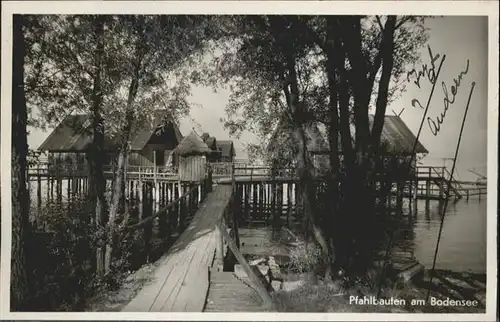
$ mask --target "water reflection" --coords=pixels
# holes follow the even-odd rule
[[[472,200],[461,200],[456,203],[449,202],[446,211],[436,267],[440,269],[448,269],[456,271],[467,271],[482,273],[486,273],[486,201]],[[420,200],[410,208],[411,213],[405,219],[405,223],[395,238],[395,244],[400,248],[407,251],[412,251],[417,260],[427,268],[431,268],[439,229],[444,202]]]

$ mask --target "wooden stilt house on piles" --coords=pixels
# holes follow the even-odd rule
[[[193,131],[179,143],[179,144],[173,151],[174,156],[178,157],[179,163],[179,178],[181,181],[198,182],[205,178],[206,158],[212,151],[202,139]]]
[[[219,158],[219,162],[228,162],[230,163],[234,161],[234,159],[235,155],[236,155],[233,141],[229,140],[220,140],[215,144],[217,144],[217,148],[220,154]]]
[[[282,168],[293,167],[296,151],[296,146],[291,135],[291,127],[284,121],[279,123],[272,136],[267,147],[267,151],[269,159],[268,162],[274,163],[277,167]],[[328,169],[329,165],[328,155],[324,154],[323,152],[328,150],[328,145],[324,135],[320,130],[318,123],[309,123],[304,128],[306,136],[306,141],[307,149],[311,155],[312,160],[316,175],[319,175]]]
[[[405,174],[413,174],[417,166],[417,156],[422,156],[429,153],[427,149],[418,141],[416,137],[399,116],[393,115],[386,115],[381,135],[381,145],[383,145],[384,151],[383,155],[388,162],[398,163],[397,167],[402,164],[406,164],[412,155],[414,155],[409,173],[407,166],[403,166],[401,169]],[[371,128],[374,119],[374,115],[369,115],[369,123]],[[354,133],[354,129],[350,132]]]
[[[212,150],[207,156],[207,161],[212,163],[215,162],[231,163],[234,161],[235,153],[236,155],[233,141],[229,140],[216,140],[216,137],[211,136],[207,133],[203,133],[201,137],[203,141]]]
[[[211,151],[211,152],[207,154],[207,162],[211,163],[215,162],[219,162],[221,159],[221,152],[218,147],[216,138],[212,136],[209,135],[209,133],[203,133],[201,137],[201,138]]]
[[[170,118],[165,110],[156,110],[152,122],[147,122],[137,129],[131,141],[131,150],[128,160],[128,166],[143,167],[154,167],[165,168],[177,165],[177,160],[170,154],[183,138],[176,123]],[[69,115],[60,123],[40,146],[39,151],[48,152],[48,158],[49,166],[75,166],[81,168],[87,165],[86,155],[92,143],[91,124],[89,115]],[[110,137],[105,134],[104,143],[105,154],[104,159],[104,165],[111,166],[116,154],[116,145]],[[167,164],[167,160],[172,160],[171,164]]]
[[[417,141],[415,136],[406,125],[399,116],[386,115],[383,128],[381,135],[381,141],[384,148],[384,157],[389,161],[402,163],[403,160],[408,160],[412,153],[416,155],[423,155],[429,152],[421,143]],[[304,127],[306,136],[308,153],[309,152],[317,175],[321,176],[329,167],[329,150],[326,131],[325,127],[319,123],[309,123]],[[271,138],[267,148],[268,156],[274,161],[280,163],[280,166],[286,166],[293,163],[295,150],[293,140],[291,136],[290,126],[283,120],[278,125]],[[413,158],[412,165],[412,169],[416,169],[417,158]],[[355,133],[355,128],[351,125],[351,134],[354,141]],[[369,115],[370,128],[373,123],[373,115]],[[340,140],[339,137],[339,154],[342,155]]]

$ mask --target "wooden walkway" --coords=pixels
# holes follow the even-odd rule
[[[212,193],[208,195],[205,201],[195,215],[191,223],[162,259],[155,271],[151,282],[144,286],[132,301],[122,311],[135,312],[202,312],[205,304],[209,286],[209,269],[212,264],[216,247],[215,227],[217,219],[227,206],[232,193],[232,187],[228,185],[217,185]]]
[[[262,300],[255,289],[251,285],[250,279],[244,275],[238,275],[233,272],[225,272],[213,270],[210,273],[210,285],[204,312],[261,312],[265,311]]]

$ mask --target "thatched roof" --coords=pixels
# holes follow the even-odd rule
[[[167,132],[176,137],[177,143],[181,141],[183,137],[176,123],[168,115],[166,110],[156,110],[154,113],[154,117],[152,122],[149,122],[143,125],[137,132],[131,143],[131,150],[139,151],[143,149],[153,135],[154,134],[158,135],[163,132]]]
[[[399,116],[393,115],[386,115],[385,118],[381,136],[381,141],[387,144],[391,152],[398,154],[409,154],[411,153],[416,142],[415,153],[418,154],[422,153],[424,154],[429,152],[420,142],[416,140],[416,136],[411,131]],[[369,116],[370,127],[372,126],[374,115]]]
[[[90,116],[86,114],[79,114],[77,115],[68,115],[53,131],[39,147],[39,150],[45,151],[62,152],[78,152],[87,150],[92,142],[92,136]],[[145,124],[137,131],[132,139],[131,146],[131,150],[136,151],[141,151],[154,134],[160,129],[168,132],[168,135],[173,135],[178,143],[182,140],[182,135],[176,123],[170,118],[165,110],[158,110],[154,112],[154,117],[152,121]],[[110,150],[114,149],[116,143],[105,134],[104,143],[105,149]]]
[[[390,115],[386,115],[381,135],[381,141],[387,145],[389,152],[399,155],[407,155],[411,153],[416,141],[415,154],[428,153],[428,150],[421,144],[399,116]],[[316,153],[323,154],[328,153],[329,149],[327,138],[327,132],[325,127],[320,123],[311,123],[305,127],[308,151],[314,154]],[[287,141],[292,143],[290,132],[285,121],[282,121],[275,130],[268,146],[268,151],[275,149],[283,149]],[[351,133],[354,144],[355,131],[355,127],[351,123]],[[373,115],[369,115],[369,123],[371,128],[373,121]],[[339,152],[341,153],[342,146],[339,135]]]
[[[290,149],[294,141],[291,134],[291,129],[290,125],[286,121],[286,119],[282,119],[273,133],[268,145],[267,150],[270,152],[280,149]],[[320,130],[317,123],[309,123],[305,128],[306,139],[307,141],[306,143],[308,151],[312,152],[321,151],[328,149],[328,145],[324,135]]]
[[[211,150],[193,130],[188,136],[184,138],[174,150],[173,152],[181,156],[204,155],[211,152]]]

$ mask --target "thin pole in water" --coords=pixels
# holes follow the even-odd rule
[[[450,189],[451,185],[451,181],[453,180],[453,176],[455,169],[462,136],[463,134],[464,127],[468,112],[470,102],[475,85],[475,82],[472,82],[471,88],[463,119],[457,144],[451,172],[447,187],[445,199],[441,217],[440,227],[439,230],[433,259],[433,263],[430,276],[429,285],[427,292],[426,298],[426,302],[428,302],[432,285],[432,283],[440,242],[443,228],[444,220],[448,203]]]

